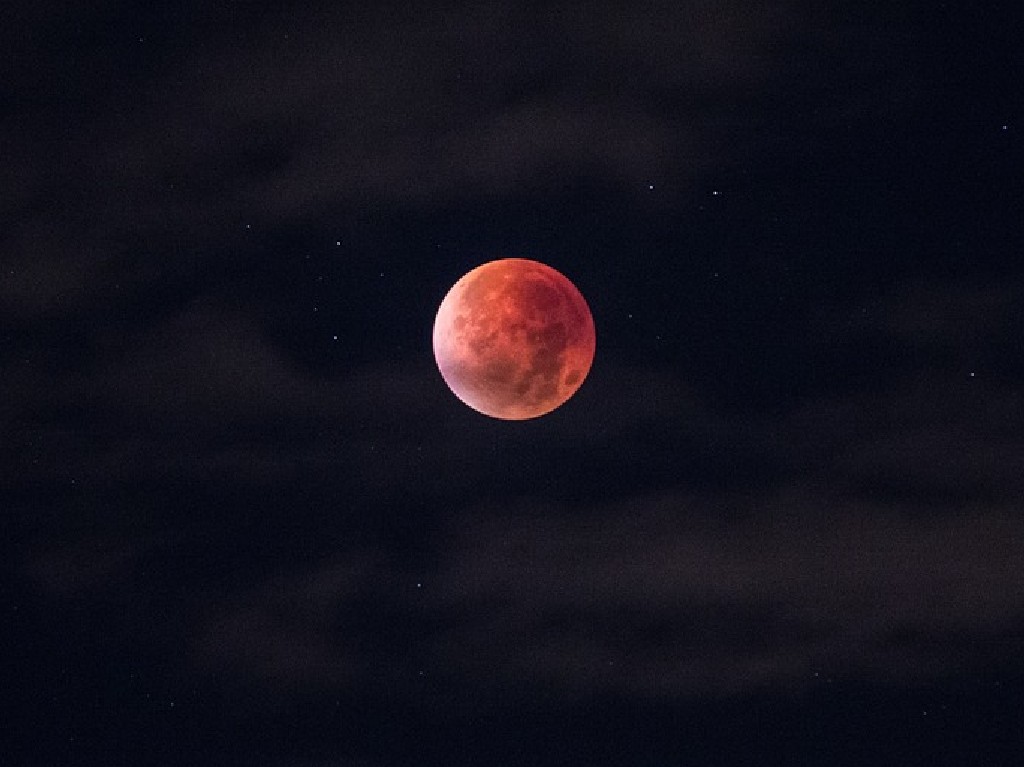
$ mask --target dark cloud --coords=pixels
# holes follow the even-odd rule
[[[1011,508],[972,510],[936,519],[920,519],[897,508],[852,504],[794,489],[767,503],[677,494],[575,510],[528,499],[508,507],[465,508],[449,518],[432,565],[420,571],[359,554],[258,586],[241,602],[229,597],[202,632],[192,659],[219,673],[236,673],[276,689],[300,684],[342,695],[369,689],[398,688],[411,700],[458,690],[475,705],[502,705],[543,690],[565,701],[611,693],[640,699],[746,695],[765,689],[815,688],[827,677],[876,684],[917,685],[947,675],[951,667],[983,673],[1012,660],[1021,643],[1020,520]],[[988,647],[981,655],[968,652],[964,643]]]
[[[161,33],[140,41],[116,25],[70,17],[52,22],[57,31],[41,32],[59,61],[62,38],[79,57],[92,62],[89,40],[142,50],[151,45],[164,55],[142,75],[100,61],[109,78],[101,92],[78,93],[94,80],[64,84],[83,104],[51,82],[2,129],[13,148],[4,186],[12,225],[5,233],[6,262],[0,309],[9,319],[74,314],[194,273],[218,272],[223,249],[237,248],[246,222],[270,231],[306,225],[327,215],[364,217],[378,205],[434,209],[447,201],[507,198],[530,190],[549,198],[591,176],[624,190],[645,189],[650,182],[683,192],[712,167],[745,159],[753,125],[742,117],[793,68],[808,65],[793,53],[792,42],[807,31],[793,2],[768,8],[698,2],[634,8],[625,15],[612,6],[566,5],[548,12],[510,4],[452,5],[416,13],[390,6],[315,13],[293,7],[259,21],[244,15],[220,25],[218,13],[187,9]],[[863,35],[853,34],[846,66],[887,67],[893,54],[877,41],[862,52]]]

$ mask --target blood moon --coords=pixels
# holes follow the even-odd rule
[[[577,391],[590,370],[596,346],[594,322],[585,299],[568,278],[547,265],[527,259],[509,258],[488,262],[467,273],[450,289],[439,307],[433,330],[433,349],[438,368],[451,391],[468,406],[488,416],[509,420],[524,420],[544,415],[564,403]]]

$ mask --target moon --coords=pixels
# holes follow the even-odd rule
[[[596,344],[594,321],[584,297],[566,276],[541,262],[518,258],[506,258],[482,264],[461,277],[445,296],[438,310],[433,329],[433,352],[441,375],[452,392],[466,405],[488,416],[508,420],[525,420],[547,414],[567,401],[580,388],[592,365]]]

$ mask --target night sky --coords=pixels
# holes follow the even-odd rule
[[[0,765],[348,767],[1017,766],[1024,753],[1024,77],[1021,12],[1013,3],[702,0],[553,3],[252,3],[10,1],[0,13],[0,442],[5,708]],[[533,258],[564,272],[588,299],[598,333],[594,366],[578,394],[548,416],[522,422],[486,418],[456,400],[438,373],[430,343],[435,311],[451,284],[476,265],[501,257]]]

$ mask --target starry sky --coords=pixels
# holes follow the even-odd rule
[[[40,0],[3,9],[0,37],[0,489],[8,706],[3,763],[22,765],[259,765],[267,767],[641,767],[1011,765],[1024,753],[1024,259],[1024,126],[1019,12],[1009,3],[698,0],[637,2],[277,3]],[[430,351],[433,316],[450,285],[476,265],[502,256],[538,259],[565,273],[588,299],[598,332],[597,357],[583,388],[564,406],[537,421],[499,422],[464,407],[445,386]]]

